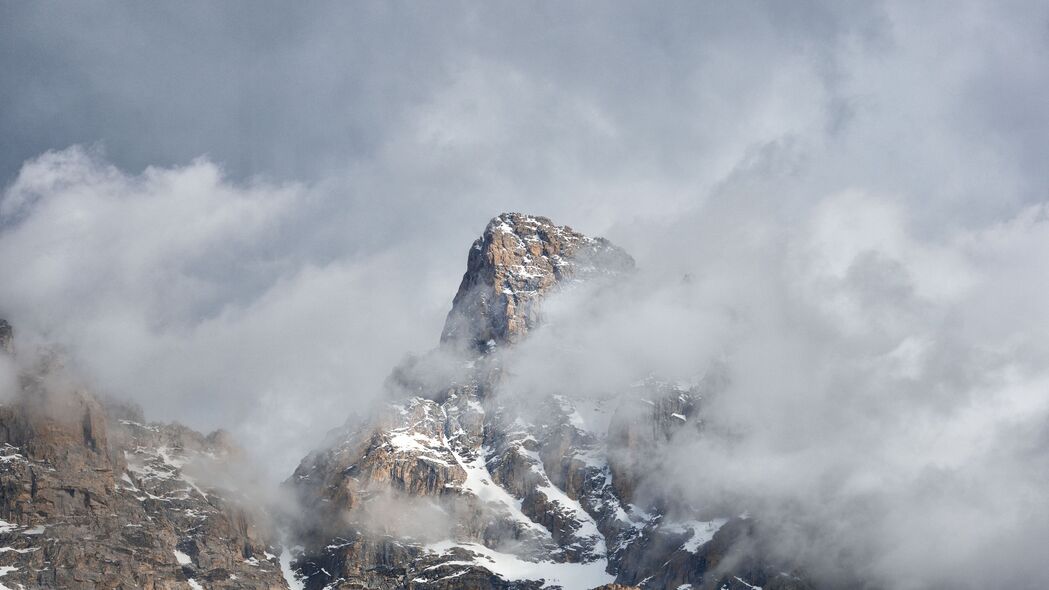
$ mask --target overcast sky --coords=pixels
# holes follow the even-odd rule
[[[839,422],[824,441],[794,440],[802,450],[837,444],[852,450],[834,457],[794,454],[811,480],[856,459],[856,451],[906,416],[957,416],[938,440],[971,445],[974,429],[1012,437],[995,448],[1013,476],[1047,463],[1045,428],[1028,423],[1030,440],[1017,440],[1016,413],[1044,419],[1047,337],[1031,328],[1048,325],[1049,73],[1049,6],[1044,2],[769,2],[705,3],[311,3],[304,7],[269,2],[0,4],[0,310],[29,342],[59,343],[100,389],[140,401],[150,418],[232,429],[277,475],[286,474],[325,430],[376,394],[388,371],[405,353],[435,346],[472,242],[492,216],[506,210],[528,211],[615,241],[632,253],[652,285],[674,284],[687,271],[700,279],[686,306],[660,287],[629,318],[652,329],[612,332],[621,341],[679,343],[666,370],[700,366],[732,342],[744,380],[722,417],[767,431],[732,460],[752,467],[745,477],[721,465],[725,480],[754,487],[778,452],[772,443],[778,410]],[[928,444],[930,431],[919,428],[872,452],[899,483],[926,467],[965,464],[937,453],[901,467],[908,445]],[[846,383],[857,383],[857,408],[866,408],[889,387],[910,392],[872,423],[856,424],[832,397]],[[742,336],[709,310],[744,305],[752,321]],[[890,360],[908,383],[869,378],[871,367]],[[776,488],[769,506],[812,493],[801,483]],[[884,550],[884,568],[911,568],[921,578],[921,565]],[[983,422],[971,417],[974,396],[999,409]],[[950,553],[937,567],[959,567],[978,546]],[[636,349],[603,351],[602,362],[638,357]],[[1047,482],[1018,478],[1017,487],[1046,493]],[[973,517],[992,539],[1009,532]],[[847,513],[855,498],[846,494],[830,505]],[[1033,538],[1049,539],[1044,509]],[[900,495],[920,496],[926,488],[899,486]],[[669,339],[660,327],[695,330]],[[881,515],[906,521],[914,516],[903,509]],[[874,483],[845,478],[848,491]],[[1004,380],[980,379],[977,367]]]

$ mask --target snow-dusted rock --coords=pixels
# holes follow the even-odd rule
[[[211,486],[203,474],[230,469],[237,457],[221,433],[207,437],[175,424],[146,423],[140,412],[128,406],[101,402],[90,392],[69,385],[52,363],[22,375],[22,392],[0,408],[0,588],[106,588],[170,590],[199,586],[217,589],[287,589],[276,561],[265,557],[271,545],[264,518],[230,491]]]
[[[515,213],[504,213],[493,219],[470,249],[466,270],[441,335],[441,342],[453,343],[483,351],[491,346],[517,342],[540,322],[541,300],[554,288],[577,281],[586,281],[623,274],[634,269],[634,261],[629,255],[603,238],[592,238],[576,232],[567,226],[556,226],[548,218]]]
[[[700,431],[701,386],[648,379],[630,391],[614,392],[595,400],[571,395],[504,396],[502,366],[521,340],[542,324],[542,304],[548,295],[582,282],[605,281],[609,289],[635,265],[628,255],[602,238],[590,238],[543,218],[508,212],[493,219],[470,250],[467,268],[444,327],[440,347],[425,355],[408,359],[391,372],[383,405],[332,434],[329,445],[305,458],[287,483],[300,500],[304,515],[295,533],[303,549],[294,565],[308,590],[352,588],[472,589],[551,588],[582,590],[618,583],[649,589],[733,587],[730,572],[757,583],[769,582],[771,569],[757,567],[761,560],[744,555],[738,567],[714,575],[711,570],[752,524],[675,505],[671,521],[667,498],[649,498],[639,507],[638,487],[658,466],[677,433]]]

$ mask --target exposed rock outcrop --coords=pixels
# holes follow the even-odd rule
[[[567,226],[556,226],[548,218],[514,213],[505,213],[494,218],[471,247],[464,276],[455,297],[441,336],[441,342],[457,343],[483,351],[491,346],[518,341],[540,322],[541,300],[555,288],[566,283],[620,275],[634,269],[634,261],[629,255],[603,238],[592,238],[576,232]]]
[[[122,589],[172,590],[190,588],[287,589],[275,557],[271,538],[261,514],[236,501],[232,492],[211,485],[209,473],[225,471],[237,457],[222,435],[206,437],[176,424],[146,424],[138,410],[121,404],[103,402],[68,379],[54,362],[23,373],[18,397],[0,406],[0,585],[7,588]]]

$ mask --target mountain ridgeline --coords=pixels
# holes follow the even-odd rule
[[[534,394],[512,395],[506,368],[530,333],[543,329],[544,305],[551,297],[577,289],[614,289],[634,273],[634,259],[606,239],[589,237],[540,217],[508,212],[493,219],[470,248],[466,270],[436,348],[392,368],[381,403],[329,434],[327,444],[305,457],[283,486],[293,509],[263,510],[242,489],[213,475],[236,469],[242,455],[222,431],[205,436],[175,424],[147,423],[135,408],[101,399],[74,385],[53,362],[22,369],[18,395],[0,408],[0,588],[249,588],[473,590],[631,588],[657,589],[796,590],[814,587],[763,544],[759,521],[744,514],[722,513],[642,491],[676,437],[702,435],[702,403],[710,382],[672,382],[653,375],[619,391],[585,395],[558,387]],[[0,321],[0,355],[17,355],[10,326]]]

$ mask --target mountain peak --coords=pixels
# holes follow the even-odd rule
[[[546,217],[511,212],[501,214],[492,219],[470,249],[467,268],[446,320],[441,340],[484,350],[494,345],[516,342],[539,323],[541,300],[554,289],[565,284],[618,275],[634,270],[634,260],[624,251],[605,239],[586,236],[567,226],[558,226]]]

